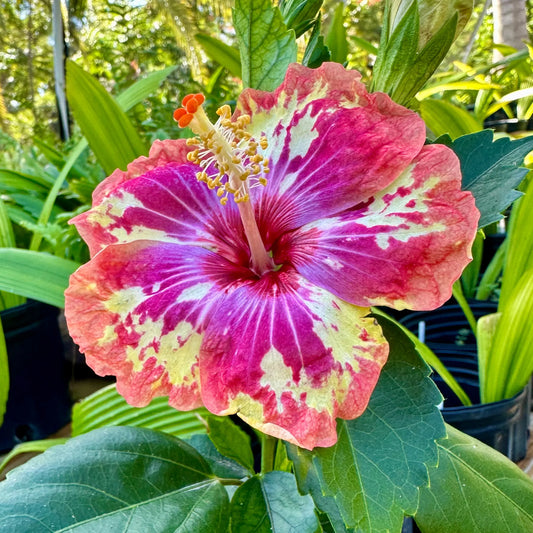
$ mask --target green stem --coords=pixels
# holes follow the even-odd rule
[[[460,280],[459,280],[454,283],[452,291],[453,295],[461,307],[474,334],[477,338],[477,322],[473,313],[464,295],[461,287]]]
[[[274,437],[262,433],[261,450],[261,473],[264,474],[273,470],[274,468],[275,453],[278,440]]]

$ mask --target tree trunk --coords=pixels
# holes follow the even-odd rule
[[[494,28],[493,39],[496,44],[505,44],[518,49],[526,48],[524,41],[528,41],[526,5],[525,0],[493,0],[493,12]]]
[[[62,140],[68,140],[69,136],[69,126],[68,109],[65,88],[65,38],[63,22],[61,10],[61,0],[53,0],[52,9],[53,55],[56,100]]]

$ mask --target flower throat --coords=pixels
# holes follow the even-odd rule
[[[232,196],[238,207],[251,254],[250,267],[259,276],[276,268],[271,257],[265,248],[259,231],[250,200],[250,187],[265,186],[267,182],[266,176],[269,171],[269,160],[258,152],[258,148],[265,150],[268,146],[267,138],[263,136],[257,141],[252,135],[244,129],[250,121],[249,115],[240,115],[235,121],[231,120],[231,109],[227,104],[216,110],[220,118],[213,125],[201,107],[206,98],[201,94],[189,94],[182,99],[182,107],[175,110],[174,117],[181,129],[189,126],[196,136],[187,140],[188,145],[195,148],[187,154],[187,159],[201,168],[196,174],[197,179],[215,191],[223,206],[227,203],[229,196]]]

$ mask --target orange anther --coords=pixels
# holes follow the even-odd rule
[[[186,109],[188,113],[195,113],[197,110],[199,106],[195,98],[191,98],[185,105],[185,109]]]
[[[178,121],[178,126],[182,128],[184,128],[188,126],[194,117],[195,116],[189,113],[187,113],[181,117]]]
[[[182,106],[185,107],[188,102],[196,96],[193,94],[187,94],[182,100]]]
[[[205,96],[201,93],[197,93],[194,95],[196,102],[199,104],[197,105],[201,105],[203,104],[205,100]]]
[[[173,114],[173,117],[175,121],[179,121],[183,116],[187,114],[187,110],[183,108],[179,108],[175,110]]]

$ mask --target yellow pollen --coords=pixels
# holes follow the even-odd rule
[[[230,194],[237,203],[249,201],[249,189],[255,185],[265,186],[268,182],[265,176],[269,171],[269,160],[263,153],[269,147],[265,135],[256,140],[246,129],[251,120],[250,115],[242,114],[233,120],[230,105],[223,105],[216,112],[219,118],[215,124],[211,123],[202,107],[203,99],[202,95],[191,95],[184,98],[184,107],[176,111],[174,117],[180,126],[184,124],[193,130],[195,137],[186,140],[187,146],[196,147],[187,154],[187,160],[199,166],[202,170],[196,173],[197,179],[207,185],[209,189],[215,189],[222,205],[226,204]]]

